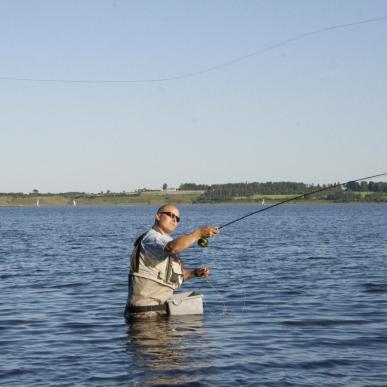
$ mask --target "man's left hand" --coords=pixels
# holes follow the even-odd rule
[[[209,268],[207,267],[203,267],[205,268],[199,268],[195,269],[195,276],[198,277],[208,277],[209,275]]]

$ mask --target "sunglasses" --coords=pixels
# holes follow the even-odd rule
[[[164,214],[168,216],[173,219],[175,219],[178,224],[180,221],[180,217],[175,214],[172,212],[159,212],[160,214]]]

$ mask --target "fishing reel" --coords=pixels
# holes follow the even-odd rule
[[[217,234],[222,227],[215,227],[215,228],[217,231],[211,235],[208,235],[201,238],[197,241],[197,243],[200,247],[204,248],[208,247],[209,243],[209,238]]]
[[[208,239],[209,238],[200,238],[197,243],[200,247],[204,248],[208,247],[209,242]]]

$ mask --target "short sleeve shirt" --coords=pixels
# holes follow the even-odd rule
[[[154,258],[161,261],[165,259],[169,254],[165,249],[166,245],[174,239],[169,235],[163,234],[152,228],[147,232],[142,241],[142,246],[146,254],[148,254]]]

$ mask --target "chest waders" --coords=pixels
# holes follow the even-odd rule
[[[128,277],[128,291],[134,291],[134,277],[143,278],[153,282],[144,281],[141,291],[141,296],[145,298],[151,295],[154,290],[154,283],[170,288],[172,291],[181,286],[184,279],[182,261],[174,256],[170,255],[161,261],[147,253],[142,245],[142,241],[147,233],[138,237],[134,244],[134,249],[131,256],[130,271]],[[156,305],[142,306],[130,305],[130,294],[128,294],[128,304],[126,310],[133,313],[137,313],[149,311],[167,311],[167,304],[163,303]]]

